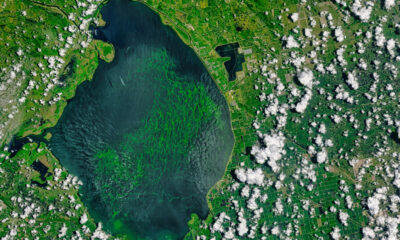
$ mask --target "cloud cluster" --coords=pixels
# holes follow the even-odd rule
[[[235,170],[235,174],[236,176],[241,182],[249,184],[253,184],[261,186],[265,185],[264,184],[264,175],[260,167],[254,170],[252,169],[248,169],[240,168]]]
[[[278,172],[280,168],[277,161],[281,159],[286,152],[284,149],[285,142],[285,138],[281,132],[275,133],[269,135],[264,133],[263,138],[263,142],[266,147],[263,147],[256,145],[252,147],[251,153],[255,158],[257,163],[263,164],[267,161],[268,164],[274,172]]]

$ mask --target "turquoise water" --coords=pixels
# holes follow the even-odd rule
[[[229,114],[225,101],[199,59],[191,49],[185,45],[171,29],[163,25],[157,15],[143,4],[130,2],[126,0],[113,0],[102,9],[103,18],[107,21],[107,28],[97,30],[96,36],[113,44],[116,50],[115,60],[109,64],[101,62],[92,81],[83,83],[77,90],[76,95],[68,104],[59,122],[51,131],[53,135],[49,145],[54,154],[71,173],[77,175],[85,183],[81,189],[82,198],[97,221],[102,221],[107,230],[115,234],[126,234],[132,239],[181,239],[188,230],[187,223],[192,212],[204,218],[208,212],[205,193],[221,178],[233,146],[233,136],[230,126]]]

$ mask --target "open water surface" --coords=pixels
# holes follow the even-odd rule
[[[145,5],[124,0],[112,0],[102,10],[103,17],[107,23],[106,28],[98,29],[95,36],[113,44],[116,51],[115,60],[110,64],[101,61],[92,81],[84,83],[77,88],[76,96],[70,101],[57,125],[49,131],[54,134],[49,143],[51,150],[69,172],[79,177],[85,183],[81,188],[82,199],[89,208],[90,214],[98,221],[103,222],[105,229],[115,234],[127,234],[132,239],[181,239],[188,230],[187,223],[192,212],[204,218],[208,212],[206,192],[221,178],[233,146],[233,139],[227,105],[202,63],[191,49],[183,43],[172,29],[162,24],[157,14]]]

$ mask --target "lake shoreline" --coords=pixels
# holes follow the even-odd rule
[[[203,200],[195,200],[198,201],[204,201],[206,212],[200,214],[203,219],[209,214],[209,203],[207,200],[207,194],[214,184],[222,177],[224,169],[226,168],[226,164],[230,157],[232,151],[231,150],[234,144],[233,133],[231,129],[230,113],[228,107],[226,103],[226,99],[223,97],[219,88],[216,84],[214,79],[209,75],[209,72],[203,62],[202,59],[198,58],[197,53],[181,40],[181,39],[171,27],[160,22],[160,16],[153,10],[149,8],[144,3],[137,2],[135,6],[139,7],[140,11],[139,10],[140,14],[131,13],[130,16],[135,16],[135,20],[130,20],[131,24],[129,26],[137,30],[129,30],[129,28],[125,28],[122,18],[119,20],[121,14],[108,16],[105,12],[103,15],[104,9],[103,7],[102,14],[104,18],[108,23],[105,28],[102,27],[95,30],[100,34],[105,34],[101,39],[105,41],[114,45],[115,53],[115,60],[109,65],[101,62],[97,70],[93,81],[87,82],[81,86],[77,91],[77,95],[69,104],[66,109],[67,109],[65,114],[62,118],[59,123],[60,126],[54,128],[56,129],[63,125],[63,122],[67,121],[68,112],[70,112],[75,102],[84,95],[93,96],[97,94],[101,94],[107,97],[108,101],[112,101],[106,104],[111,106],[114,102],[113,98],[113,94],[117,94],[117,92],[113,93],[113,91],[119,91],[119,89],[124,90],[125,86],[129,88],[131,84],[129,74],[135,74],[131,76],[139,76],[142,74],[147,74],[146,72],[142,73],[135,73],[136,69],[141,69],[137,67],[142,65],[142,63],[132,59],[135,63],[132,65],[126,65],[132,67],[125,67],[125,69],[131,69],[131,73],[127,72],[128,75],[119,73],[117,70],[111,70],[115,72],[109,76],[105,76],[106,79],[101,80],[103,83],[96,81],[96,77],[98,78],[102,73],[105,69],[113,69],[122,68],[118,65],[125,64],[123,58],[130,56],[132,54],[147,54],[146,52],[154,50],[146,48],[141,47],[140,39],[145,39],[146,44],[154,44],[155,49],[160,47],[166,49],[167,53],[171,55],[171,59],[180,60],[172,65],[176,65],[176,74],[186,74],[185,72],[189,70],[189,74],[188,77],[190,78],[199,74],[205,72],[207,76],[204,79],[198,75],[197,80],[193,79],[188,82],[193,82],[188,85],[185,82],[184,85],[191,86],[190,84],[212,84],[209,86],[207,86],[207,90],[208,94],[212,94],[212,98],[220,104],[222,109],[224,109],[222,115],[226,122],[223,129],[230,129],[225,133],[223,135],[219,134],[219,137],[227,137],[233,140],[226,140],[220,142],[214,146],[217,147],[222,144],[229,144],[225,147],[223,147],[223,151],[212,151],[214,155],[217,154],[227,154],[223,157],[223,161],[219,158],[218,162],[218,166],[212,170],[220,172],[216,174],[215,173],[206,175],[202,174],[199,175],[193,180],[198,179],[198,181],[207,181],[203,183],[195,183],[192,179],[190,182],[194,182],[190,184],[199,184],[197,187],[192,187],[192,191],[199,187],[205,191],[201,194],[194,194],[193,197],[197,199],[205,199]],[[61,158],[61,162],[66,161],[60,154],[65,151],[50,142],[50,146],[57,157]],[[134,34],[135,31],[141,31],[144,29],[151,29],[146,31],[156,30],[158,28],[162,28],[161,32],[157,34],[161,36],[156,35],[154,36],[149,33],[144,32],[140,32],[140,35],[136,36]],[[187,221],[191,220],[188,215],[188,217],[181,217],[177,218],[181,222],[184,218],[184,223],[178,223],[186,229],[182,236],[186,234],[189,229],[187,229]],[[83,94],[82,89],[96,89],[95,91],[103,92],[106,86],[107,86],[109,93],[97,93]],[[202,168],[209,168],[215,164],[207,164],[206,162],[198,161],[196,156],[194,159],[196,164],[201,164]],[[120,30],[113,30],[109,28],[113,20],[118,23]],[[52,132],[53,136],[51,141],[59,141],[61,135],[56,133],[57,132]],[[153,16],[149,19],[141,19],[141,14],[144,15],[148,14]],[[119,137],[113,137],[111,136],[106,139],[114,139],[115,141],[119,141],[123,138]],[[130,95],[136,96],[138,89],[137,87],[130,90],[134,91]],[[82,135],[86,138],[90,138],[90,131],[86,134],[84,130]],[[152,27],[144,27],[139,24],[156,24]],[[125,14],[128,3],[124,2],[123,11]],[[129,48],[127,44],[132,44],[129,42],[133,42],[135,47]],[[118,39],[125,35],[123,34],[128,34],[123,39],[121,43]],[[205,157],[204,160],[210,161],[215,158]],[[92,121],[89,119],[84,121],[80,121],[84,124]],[[115,6],[119,2],[114,1],[109,3]],[[110,6],[109,11],[119,11]],[[205,136],[210,134],[212,135],[218,132],[207,132]],[[91,149],[89,152],[85,150],[87,155],[93,154]],[[209,176],[214,176],[211,178],[217,178],[214,180],[208,180]],[[84,101],[88,106],[91,100],[87,99],[89,100]],[[115,101],[115,106],[122,105],[118,107],[122,107],[125,105],[118,104]],[[173,76],[175,75],[169,72],[166,76]],[[103,110],[97,110],[92,114],[96,114],[96,112],[103,112]],[[86,144],[78,143],[78,142],[74,144],[83,146]],[[75,158],[79,157],[77,154],[71,153]],[[183,191],[185,189],[178,186],[179,191]],[[72,171],[74,174],[79,176],[79,172]],[[68,167],[68,164],[62,164],[66,167],[71,169],[71,166]],[[85,114],[89,111],[83,111],[80,115]],[[126,98],[123,102],[127,103],[129,98]],[[158,85],[153,83],[152,87],[156,87]],[[135,115],[129,116],[131,117],[125,117],[125,119],[131,118]],[[153,36],[149,40],[145,37]],[[163,47],[163,40],[167,45]],[[175,87],[182,83],[177,82],[178,85],[174,84]],[[184,54],[188,54],[190,52],[189,56],[184,56]],[[100,155],[104,157],[112,155],[110,155]],[[99,98],[99,99],[95,101],[104,101]],[[207,182],[211,181],[212,181],[212,184],[208,183]],[[116,46],[115,44],[117,40],[118,44]],[[179,41],[180,43],[175,43],[175,41]],[[179,91],[183,93],[187,91],[185,91]],[[170,96],[178,96],[174,94]],[[141,125],[137,125],[137,129]],[[196,213],[200,213],[197,209]],[[113,143],[112,145],[119,146]],[[190,192],[185,193],[190,195]],[[125,125],[125,123],[118,125]],[[206,189],[203,188],[207,185]],[[151,54],[147,56],[153,56]],[[111,116],[114,116],[112,112]],[[232,142],[232,146],[228,146],[231,144]],[[190,211],[191,214],[194,211]],[[165,215],[171,215],[170,213]],[[163,63],[167,62],[161,61]],[[102,108],[100,105],[98,107]],[[118,130],[113,132],[118,132]],[[109,123],[112,124],[112,121]],[[114,108],[110,108],[110,110]],[[91,87],[89,86],[94,85]],[[180,203],[183,204],[184,202]]]

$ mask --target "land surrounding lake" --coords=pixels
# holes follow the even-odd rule
[[[113,44],[115,48],[115,57],[112,63],[101,62],[92,81],[83,83],[77,90],[76,95],[69,103],[57,125],[49,131],[53,134],[49,144],[51,150],[69,172],[78,176],[84,183],[81,189],[83,201],[88,205],[90,213],[96,220],[104,223],[106,229],[115,234],[127,234],[133,239],[141,238],[154,239],[167,238],[178,239],[183,237],[188,229],[186,223],[189,219],[191,213],[197,213],[201,217],[205,217],[208,211],[206,199],[206,193],[222,176],[233,145],[233,138],[227,106],[217,87],[194,52],[182,42],[173,30],[162,24],[157,14],[141,3],[134,3],[127,0],[113,0],[103,8],[102,13],[107,24],[105,28],[96,30],[95,37],[99,38]]]

